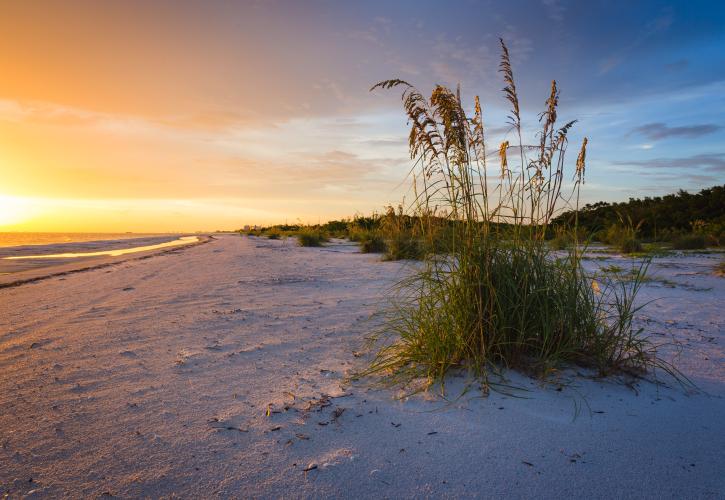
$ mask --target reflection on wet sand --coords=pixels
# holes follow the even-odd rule
[[[4,257],[5,260],[45,259],[54,259],[77,258],[104,256],[118,256],[152,250],[194,243],[200,240],[195,236],[186,236],[173,241],[151,245],[141,246],[123,249],[110,250],[90,252],[79,252],[55,254],[35,255],[27,255]]]

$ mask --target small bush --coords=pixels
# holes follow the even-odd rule
[[[643,251],[642,245],[640,241],[634,238],[630,238],[623,240],[619,246],[619,250],[623,253],[627,254],[634,253],[638,253]]]
[[[672,242],[673,248],[682,250],[705,249],[706,247],[706,240],[704,235],[700,234],[689,234],[676,237]]]
[[[308,229],[297,234],[297,238],[299,246],[308,247],[320,247],[327,240],[323,234],[320,231]]]
[[[385,260],[393,261],[398,260],[422,260],[426,254],[424,246],[420,240],[411,236],[410,234],[402,232],[395,235],[387,242],[387,247],[385,256]]]
[[[281,233],[278,231],[277,231],[274,230],[267,233],[267,238],[271,240],[277,240],[281,238]]]
[[[366,240],[371,238],[375,233],[371,230],[361,228],[357,227],[351,227],[348,231],[348,238],[350,241],[360,243]]]
[[[569,234],[565,233],[561,233],[556,235],[550,242],[551,248],[555,250],[565,250],[571,246],[573,242],[572,238]]]
[[[384,239],[380,235],[372,234],[365,239],[360,242],[361,253],[383,253],[387,251],[387,246]]]

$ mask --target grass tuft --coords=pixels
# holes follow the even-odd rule
[[[385,253],[387,250],[387,245],[384,239],[379,234],[371,233],[365,238],[360,241],[360,248],[362,253]]]
[[[640,241],[634,238],[628,238],[623,240],[619,245],[619,251],[625,254],[639,253],[643,251],[643,247]]]
[[[557,125],[558,88],[554,81],[540,117],[541,129],[533,146],[523,142],[519,102],[512,67],[505,44],[501,41],[505,96],[511,105],[509,123],[512,140],[495,147],[487,146],[482,108],[476,96],[472,116],[463,107],[459,92],[437,85],[428,99],[405,80],[390,80],[378,83],[373,89],[402,88],[402,103],[410,125],[409,147],[414,166],[410,176],[415,199],[406,212],[390,208],[384,218],[389,258],[418,258],[424,260],[393,292],[385,333],[376,337],[379,351],[368,373],[387,374],[390,381],[405,383],[422,376],[431,383],[442,382],[450,369],[465,368],[478,375],[487,390],[489,374],[508,366],[543,376],[569,363],[596,368],[603,375],[616,372],[642,373],[657,366],[676,374],[676,370],[656,357],[654,346],[632,323],[639,306],[634,301],[645,277],[647,261],[627,281],[596,280],[582,268],[582,251],[574,235],[564,257],[556,259],[546,238],[553,219],[565,210],[575,210],[573,234],[577,235],[578,196],[584,182],[587,140],[583,140],[572,174],[564,169],[569,132],[575,121]],[[572,179],[572,191],[563,192],[564,179]],[[630,226],[629,235],[636,236],[636,229]]]
[[[296,235],[299,245],[305,247],[319,247],[324,245],[322,244],[328,240],[321,231],[309,228],[307,228],[302,230]]]
[[[704,235],[700,234],[689,234],[679,236],[672,240],[672,244],[674,249],[687,250],[706,249],[706,239]]]

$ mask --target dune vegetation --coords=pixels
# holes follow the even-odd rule
[[[591,236],[592,240],[617,246],[621,245],[626,231],[634,225],[637,229],[637,239],[643,242],[655,242],[667,244],[676,249],[700,249],[709,246],[715,247],[725,244],[725,185],[711,187],[694,194],[684,191],[659,197],[637,199],[633,198],[626,202],[616,203],[600,202],[583,206],[577,213],[567,211],[554,219],[554,227],[572,227],[576,218],[580,234]]]
[[[585,176],[587,138],[583,140],[571,173],[565,160],[568,144],[567,136],[575,121],[558,126],[559,89],[554,81],[540,117],[541,129],[533,145],[523,141],[518,94],[507,46],[501,41],[502,55],[500,69],[505,83],[504,94],[511,107],[509,124],[516,142],[506,141],[492,149],[487,140],[482,107],[476,97],[472,115],[467,114],[458,92],[437,85],[428,99],[408,82],[396,79],[379,82],[372,89],[401,89],[405,114],[411,126],[409,141],[410,155],[415,165],[410,177],[416,197],[409,214],[394,213],[401,241],[387,240],[400,253],[423,259],[423,264],[399,284],[392,297],[385,332],[377,336],[379,351],[368,373],[387,374],[389,381],[404,383],[422,377],[430,383],[442,381],[451,368],[464,368],[476,374],[488,388],[489,375],[507,366],[529,373],[546,375],[569,363],[592,367],[601,375],[617,372],[641,373],[658,366],[673,373],[673,368],[656,357],[655,348],[641,331],[633,328],[633,318],[639,307],[634,302],[648,266],[645,261],[629,281],[595,280],[581,266],[581,251],[578,245],[562,245],[567,255],[555,259],[548,241],[554,219],[565,210],[575,215],[571,232],[559,227],[558,237],[577,244],[578,201]],[[418,242],[424,250],[410,249],[401,242]],[[570,188],[565,193],[564,186],[571,179]]]
[[[551,247],[556,250],[563,250],[573,245],[575,241],[608,245],[614,252],[636,255],[661,254],[669,250],[700,250],[710,247],[721,247],[725,242],[725,201],[725,186],[714,186],[693,195],[683,191],[676,194],[612,204],[601,202],[585,205],[576,212],[566,208],[547,225],[541,228]],[[360,245],[361,252],[382,254],[384,260],[419,259],[430,253],[446,253],[451,229],[458,222],[440,214],[419,214],[404,211],[402,205],[385,207],[382,213],[373,213],[368,216],[357,216],[314,225],[282,224],[240,231],[245,234],[273,239],[296,238],[303,232],[320,233],[320,245],[331,238],[347,239]],[[509,232],[515,232],[515,227],[504,221],[490,221],[490,227],[497,227],[496,233],[500,235]],[[424,223],[432,230],[426,231],[420,229]],[[676,213],[677,217],[662,215]]]

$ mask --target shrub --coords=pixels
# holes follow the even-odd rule
[[[351,226],[348,230],[348,239],[353,242],[357,242],[359,243],[371,238],[379,234],[373,230],[367,229]]]
[[[385,260],[393,261],[398,260],[420,260],[424,258],[426,253],[424,246],[420,240],[414,237],[410,233],[402,232],[394,235],[386,243]]]
[[[689,235],[684,235],[674,238],[672,242],[673,248],[685,250],[702,249],[706,249],[706,240],[705,235],[701,234],[687,234]]]
[[[267,233],[267,238],[271,240],[277,240],[281,238],[281,234],[280,232],[275,230],[272,230]]]
[[[503,366],[544,374],[566,362],[596,367],[602,375],[618,370],[639,371],[658,365],[674,373],[670,366],[656,358],[650,344],[632,325],[635,298],[647,266],[643,265],[632,281],[598,283],[582,268],[580,251],[573,246],[565,259],[554,259],[545,238],[548,225],[560,211],[556,200],[578,200],[585,171],[586,137],[577,157],[572,196],[561,194],[562,180],[572,176],[564,171],[567,135],[574,122],[555,127],[559,92],[553,81],[536,146],[522,143],[519,102],[507,49],[501,40],[505,95],[511,105],[511,129],[520,142],[511,146],[507,140],[498,147],[498,166],[488,159],[481,107],[476,97],[473,117],[466,114],[459,93],[438,85],[428,99],[406,81],[390,80],[378,83],[372,89],[401,87],[404,108],[411,127],[409,140],[411,156],[415,161],[412,179],[416,200],[412,216],[389,209],[384,221],[392,235],[388,242],[388,254],[396,257],[411,254],[424,257],[423,265],[413,269],[411,275],[399,283],[391,299],[386,332],[377,336],[379,352],[367,373],[387,373],[393,382],[406,383],[423,375],[429,382],[442,381],[449,369],[466,367],[478,375],[487,389],[489,373]],[[441,207],[445,207],[447,256],[420,248],[421,243],[435,240],[434,229],[424,222]],[[508,163],[508,152],[513,149],[521,164],[514,166]]]
[[[372,233],[360,242],[361,253],[383,253],[387,251],[387,246],[384,239],[379,235]]]
[[[327,240],[323,233],[318,230],[310,229],[305,229],[297,234],[298,245],[305,247],[320,247]]]
[[[571,234],[565,231],[557,231],[555,236],[550,241],[551,248],[555,250],[565,250],[570,247],[574,243],[574,239]]]
[[[627,254],[634,253],[638,253],[643,251],[643,247],[640,241],[634,238],[629,238],[624,240],[620,243],[619,248],[620,252]]]

